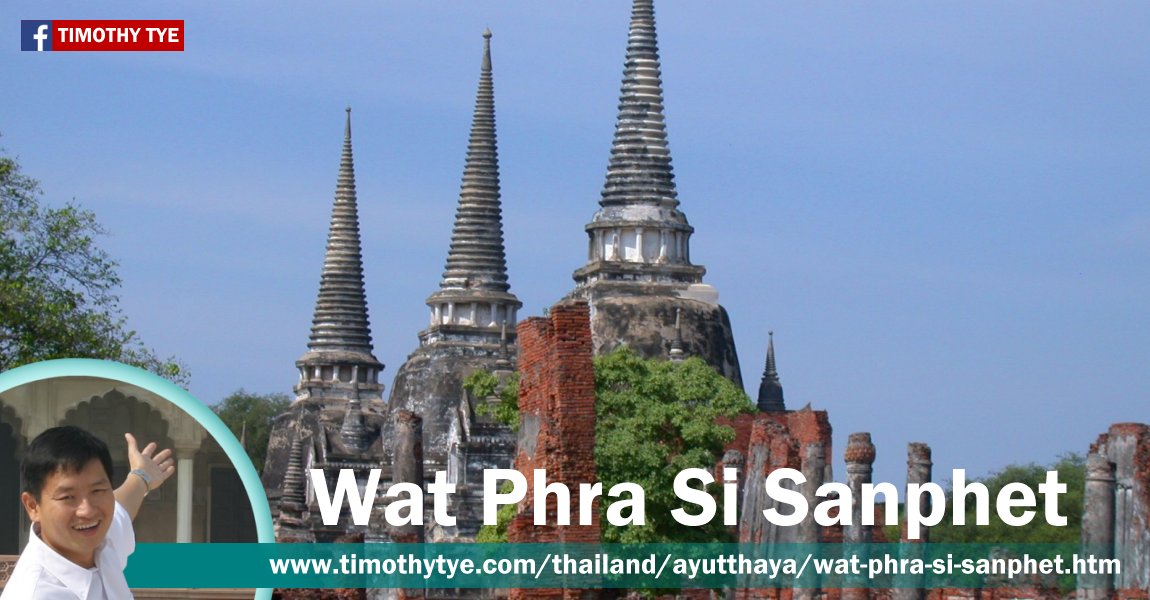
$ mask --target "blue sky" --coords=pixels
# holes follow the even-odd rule
[[[773,329],[788,404],[830,410],[838,457],[850,432],[871,431],[878,447],[876,479],[902,480],[908,441],[931,443],[939,480],[957,466],[981,474],[1011,462],[1048,462],[1064,451],[1083,451],[1112,421],[1150,422],[1150,313],[1150,5],[1139,2],[794,3],[746,1],[690,2],[656,2],[670,145],[683,210],[696,230],[691,253],[731,314],[747,389],[756,391],[769,330]],[[389,383],[428,320],[424,300],[437,286],[446,256],[478,74],[483,28],[491,27],[507,249],[512,288],[533,316],[571,290],[571,272],[585,262],[585,224],[596,210],[613,129],[630,8],[623,0],[416,2],[98,2],[9,0],[0,29],[0,142],[55,203],[73,199],[95,212],[112,234],[101,243],[121,262],[123,309],[146,343],[192,368],[191,393],[211,404],[237,389],[291,392],[295,359],[305,351],[337,170],[345,106],[352,106],[366,278],[376,351]],[[20,53],[19,19],[184,19],[184,53]]]

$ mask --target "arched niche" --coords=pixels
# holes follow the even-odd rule
[[[242,482],[233,463],[213,437],[206,435],[195,455],[194,491],[193,496],[193,540],[217,543],[253,543],[257,541],[255,519]]]
[[[19,470],[19,465],[26,442],[22,434],[24,424],[15,409],[0,400],[0,555],[12,555],[19,554],[22,533],[28,529],[28,522],[19,499],[21,482]]]

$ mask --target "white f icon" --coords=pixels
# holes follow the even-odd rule
[[[44,49],[44,43],[49,37],[47,33],[49,26],[46,24],[40,24],[37,29],[37,33],[32,36],[37,42],[37,51],[41,53]]]

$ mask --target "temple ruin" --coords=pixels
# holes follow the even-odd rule
[[[364,282],[352,146],[351,111],[349,107],[324,261],[307,350],[295,363],[300,377],[294,387],[296,398],[285,413],[276,418],[271,432],[265,466],[261,477],[275,517],[277,540],[332,542],[351,533],[382,540],[384,532],[363,530],[344,520],[333,526],[325,526],[310,508],[314,497],[303,474],[315,467],[335,473],[342,468],[350,468],[362,475],[381,465],[390,472],[392,454],[390,417],[383,401],[379,377],[384,365],[374,357]]]
[[[636,0],[633,4],[616,125],[605,182],[599,203],[600,208],[585,227],[589,239],[587,263],[574,272],[575,288],[568,297],[586,299],[591,305],[591,323],[595,354],[603,354],[625,344],[645,358],[670,358],[674,340],[682,354],[700,357],[741,388],[742,378],[728,314],[718,302],[718,291],[702,281],[706,269],[690,260],[690,238],[694,230],[679,207],[663,111],[663,97],[653,0]]]
[[[714,289],[702,281],[706,269],[690,260],[690,237],[694,231],[679,205],[666,130],[653,1],[633,0],[616,128],[599,208],[585,227],[588,236],[587,263],[574,272],[575,287],[544,316],[519,321],[520,301],[510,290],[503,239],[490,32],[485,32],[479,82],[459,199],[446,264],[438,288],[426,299],[430,322],[418,335],[419,344],[399,369],[387,403],[379,379],[383,366],[373,355],[363,283],[349,115],[324,266],[308,350],[297,363],[296,402],[277,420],[263,477],[276,520],[277,539],[288,541],[473,541],[479,526],[483,469],[515,467],[525,474],[544,467],[555,482],[594,482],[594,356],[625,344],[644,357],[677,361],[696,355],[741,387],[742,377],[729,319]],[[758,486],[744,485],[785,467],[798,470],[807,480],[797,489],[813,507],[818,485],[835,480],[831,421],[827,411],[786,406],[771,333],[758,391],[748,413],[726,422],[736,433],[717,465],[700,465],[737,471],[740,516],[733,535],[743,544],[822,543],[859,545],[901,541],[906,557],[920,551],[929,534],[888,541],[883,506],[875,508],[875,526],[862,526],[861,488],[872,481],[876,448],[868,433],[852,433],[844,450],[845,484],[852,492],[852,526],[822,527],[809,518],[793,526],[777,526],[759,517],[763,510],[779,506]],[[1131,564],[1122,575],[1082,579],[1078,596],[1087,599],[1150,599],[1150,426],[1120,423],[1098,439],[1089,454],[1083,544]],[[426,483],[435,471],[445,471],[458,490],[451,509],[459,524],[447,528],[428,517],[426,527],[323,526],[315,515],[315,499],[303,474],[308,468],[384,470],[382,489],[396,482]],[[791,589],[737,589],[731,598],[792,600],[1053,600],[1057,591],[1039,584],[968,589],[870,589],[850,579]],[[521,427],[517,435],[478,409],[494,399],[471,397],[461,382],[478,369],[495,373],[503,382],[518,372]],[[509,527],[510,540],[519,542],[598,541],[599,526],[534,525],[530,492]],[[907,482],[932,481],[932,450],[924,443],[907,446]],[[596,590],[511,590],[515,598],[591,598]],[[702,598],[710,593],[696,590],[686,595]]]

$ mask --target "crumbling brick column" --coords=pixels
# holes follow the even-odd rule
[[[869,433],[854,433],[849,436],[844,458],[846,463],[847,483],[852,495],[851,514],[851,524],[844,527],[844,540],[850,551],[862,560],[867,560],[865,545],[871,541],[872,527],[862,525],[862,485],[872,483],[874,461],[876,457],[876,450]],[[865,587],[865,578],[847,580],[848,587],[844,588],[842,594],[843,600],[867,600],[870,591]]]
[[[909,502],[909,484],[915,484],[921,485],[932,481],[932,461],[931,448],[925,443],[912,442],[908,444],[907,475],[908,492],[905,497]],[[921,558],[923,546],[929,539],[929,528],[921,526],[919,539],[909,540],[907,533],[907,525],[905,517],[902,521],[902,533],[901,537],[902,547],[901,554],[903,558]],[[922,588],[899,587],[893,590],[892,595],[893,600],[923,600],[925,594]],[[925,510],[930,511],[929,497],[924,492],[919,506]],[[909,583],[921,583],[922,576],[909,576],[905,581]]]
[[[406,410],[398,410],[395,415],[395,431],[393,473],[393,483],[411,483],[423,487],[424,479],[422,430],[422,418],[414,412]],[[392,526],[391,537],[395,543],[424,543],[424,526],[407,524]]]
[[[1114,466],[1105,456],[1096,452],[1092,452],[1087,456],[1085,477],[1084,508],[1082,522],[1082,539],[1084,552],[1091,553],[1097,558],[1108,559],[1113,557],[1115,487]],[[1098,574],[1080,574],[1078,579],[1080,590],[1079,597],[1085,600],[1103,600],[1110,597],[1113,583],[1111,576]]]
[[[1095,443],[1088,454],[1082,537],[1086,552],[1109,554],[1121,562],[1121,574],[1082,579],[1082,597],[1092,600],[1099,598],[1150,598],[1150,425],[1134,423],[1113,424]]]
[[[824,475],[827,463],[824,451],[824,444],[818,441],[808,443],[803,447],[801,471],[807,482],[798,485],[810,510],[806,518],[797,525],[796,542],[803,544],[809,544],[813,548],[819,541],[819,526],[814,519],[814,508],[820,500],[815,491],[824,483]],[[808,572],[803,585],[809,587],[797,587],[794,591],[794,600],[812,600],[820,595],[816,580],[812,570]]]
[[[528,481],[527,497],[519,504],[517,515],[508,526],[508,539],[512,542],[565,543],[594,543],[600,541],[599,501],[594,502],[591,523],[587,525],[558,525],[555,495],[547,495],[547,523],[534,523],[534,471],[545,468],[548,483],[561,482],[570,490],[570,505],[574,511],[580,504],[579,484],[597,481],[594,455],[596,422],[595,391],[589,306],[584,301],[564,301],[552,307],[547,317],[531,317],[518,325],[520,437],[515,465]],[[510,592],[511,600],[538,598],[575,599],[596,597],[596,590],[515,589]]]
[[[869,543],[871,539],[871,527],[862,526],[862,485],[872,483],[873,471],[873,464],[876,457],[876,450],[869,433],[854,433],[849,436],[847,448],[844,455],[847,474],[847,484],[852,494],[851,520],[852,524],[844,528],[844,541],[853,544]]]

